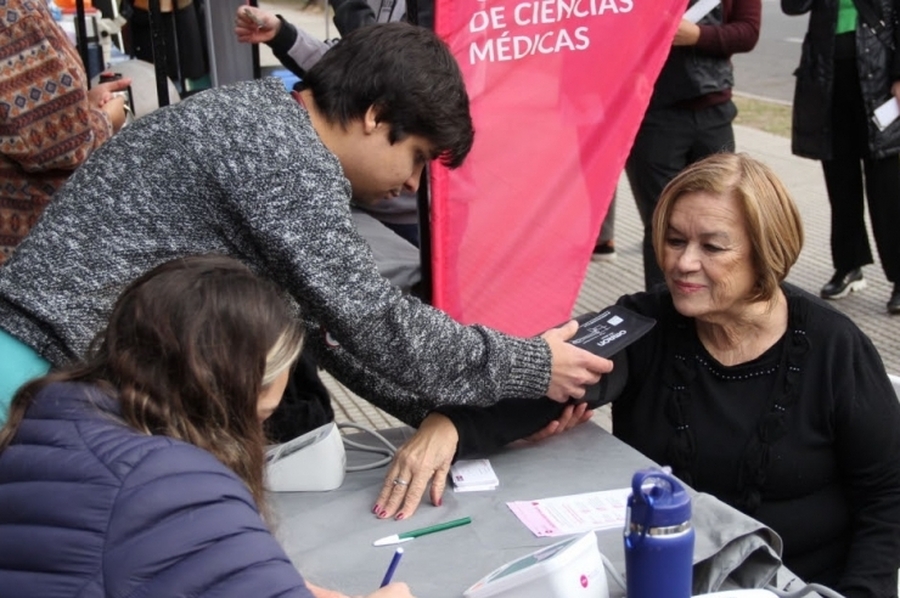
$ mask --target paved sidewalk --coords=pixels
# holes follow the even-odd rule
[[[830,253],[830,212],[820,162],[795,157],[790,153],[790,140],[743,126],[735,126],[737,149],[761,160],[771,166],[783,181],[799,206],[804,222],[806,238],[801,256],[788,278],[790,282],[814,293],[833,275]],[[588,268],[582,290],[575,307],[574,314],[597,309],[612,303],[621,295],[643,289],[641,246],[642,228],[630,189],[624,176],[619,181],[615,236],[618,259],[611,263],[592,263]],[[876,263],[864,269],[869,288],[832,304],[852,318],[873,341],[880,353],[889,373],[900,374],[900,316],[889,317],[885,306],[892,288],[876,259]],[[339,421],[351,420],[381,427],[397,424],[395,419],[385,416],[329,379],[326,383],[334,394]],[[260,3],[265,7],[283,15],[286,19],[320,37],[325,37],[325,15],[320,12],[304,12],[291,8],[302,6],[298,1],[279,0]],[[262,54],[263,65],[275,64],[273,56]],[[609,426],[606,412],[597,415],[602,425]],[[332,25],[330,35],[337,35]]]

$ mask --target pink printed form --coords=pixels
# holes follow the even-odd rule
[[[507,502],[508,506],[521,522],[539,537],[553,537],[600,530],[622,528],[625,524],[627,501],[631,488],[596,492],[526,501]]]

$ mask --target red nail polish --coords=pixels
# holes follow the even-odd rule
[[[400,513],[394,518],[399,521],[403,519],[404,518],[404,514],[402,513]]]
[[[373,509],[372,512],[376,514],[378,514],[380,510],[380,506],[377,504],[376,504]]]
[[[439,507],[442,505],[442,499],[438,499],[436,503],[436,506]]]
[[[386,517],[386,510],[381,510],[378,514],[379,517],[382,518]]]

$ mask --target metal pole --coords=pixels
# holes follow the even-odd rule
[[[170,101],[168,89],[167,60],[166,45],[160,5],[160,0],[149,0],[149,20],[151,32],[151,42],[156,78],[158,104],[160,108],[169,105]]]
[[[260,53],[259,48],[259,44],[251,44],[251,52],[252,62],[253,78],[258,79],[262,77]],[[257,0],[248,0],[251,7],[258,7],[258,3]]]
[[[88,43],[87,38],[86,21],[84,0],[76,0],[76,17],[75,21],[78,50],[83,63],[86,75],[88,90],[91,86],[91,77],[89,63]]]

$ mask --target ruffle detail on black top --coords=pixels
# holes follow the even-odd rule
[[[759,375],[777,375],[768,410],[761,418],[756,433],[749,442],[740,469],[738,480],[739,499],[735,507],[751,515],[759,506],[769,464],[770,447],[787,433],[787,413],[796,404],[800,390],[802,366],[810,347],[806,332],[807,310],[803,302],[796,300],[785,291],[788,303],[788,333],[782,341],[782,354],[776,371],[761,371]],[[667,460],[673,469],[673,473],[689,485],[693,484],[697,456],[695,439],[690,421],[691,387],[697,375],[696,368],[705,366],[720,378],[724,375],[710,366],[699,353],[698,342],[692,320],[675,312],[673,330],[675,354],[664,375],[664,382],[672,394],[666,405],[666,415],[675,432],[666,449]]]

